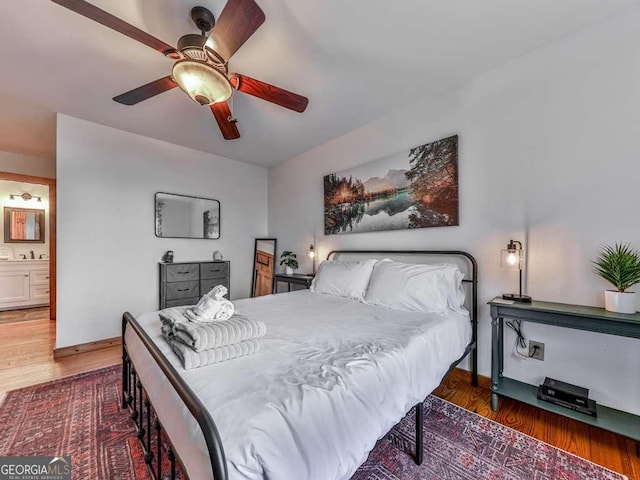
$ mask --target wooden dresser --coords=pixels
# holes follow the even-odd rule
[[[195,262],[159,263],[160,280],[159,309],[178,306],[196,304],[200,297],[218,285],[223,285],[230,291],[230,262],[226,261],[216,262]]]

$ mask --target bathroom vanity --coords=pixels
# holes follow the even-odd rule
[[[15,259],[17,260],[0,260],[0,310],[8,310],[49,305],[50,281],[49,260]]]

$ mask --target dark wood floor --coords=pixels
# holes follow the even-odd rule
[[[634,443],[628,439],[509,399],[501,399],[500,412],[493,412],[490,407],[490,394],[487,378],[481,379],[481,387],[471,387],[468,372],[456,370],[446,378],[434,393],[439,397],[545,442],[628,476],[629,480],[640,480],[640,459],[636,456]],[[54,360],[52,353],[55,340],[55,322],[48,321],[48,315],[40,313],[41,319],[16,323],[0,324],[0,396],[7,391],[115,364],[121,362],[121,351],[119,345]]]

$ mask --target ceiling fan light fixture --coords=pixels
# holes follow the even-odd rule
[[[183,91],[189,95],[194,101],[202,105],[210,105],[216,103],[223,102],[230,98],[232,94],[232,87],[227,77],[212,66],[206,63],[194,60],[180,60],[174,64],[172,74],[173,78]]]

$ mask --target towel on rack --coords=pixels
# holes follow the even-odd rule
[[[191,369],[205,366],[237,358],[258,352],[260,348],[260,343],[256,340],[250,340],[198,352],[174,338],[166,338],[173,350],[180,359],[185,369]]]

